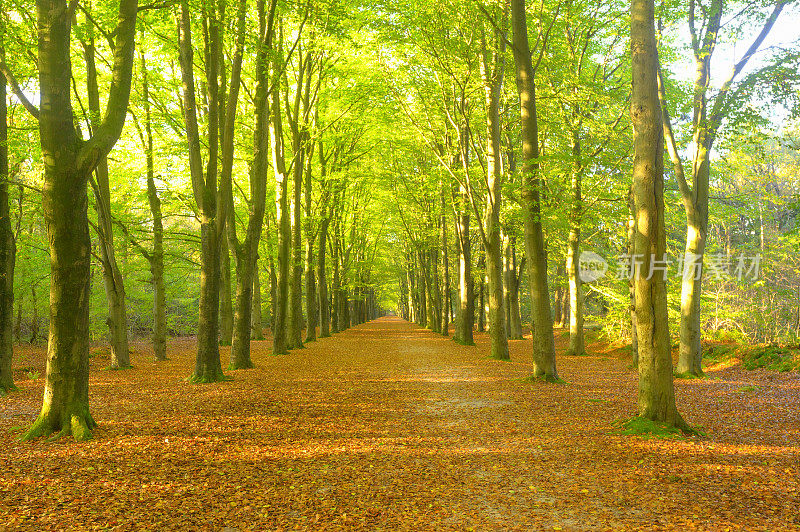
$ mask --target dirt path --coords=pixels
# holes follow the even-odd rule
[[[478,346],[466,347],[395,318],[384,318],[314,343],[285,357],[269,356],[270,342],[254,343],[255,370],[230,372],[233,382],[195,387],[184,382],[193,364],[193,343],[186,339],[170,343],[170,361],[157,365],[144,353],[133,356],[133,371],[91,371],[92,411],[100,423],[93,442],[15,443],[10,427],[30,422],[38,409],[43,381],[17,376],[21,392],[0,401],[0,529],[133,529],[262,530],[282,529],[487,530],[731,529],[800,530],[800,377],[732,369],[716,372],[710,380],[677,384],[680,407],[687,419],[706,428],[709,439],[690,441],[645,440],[613,434],[612,423],[635,414],[636,375],[619,359],[602,356],[558,359],[565,386],[523,382],[530,369],[530,340],[511,342],[512,363],[487,360],[486,335],[478,335]],[[42,367],[41,353],[28,352],[15,363],[17,368]],[[104,363],[98,354],[92,367]]]

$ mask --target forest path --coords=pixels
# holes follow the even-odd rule
[[[678,383],[678,403],[687,420],[705,426],[709,439],[681,441],[646,440],[614,434],[612,422],[634,416],[637,377],[620,358],[601,356],[601,345],[589,345],[590,357],[559,357],[559,372],[569,385],[524,382],[530,370],[531,340],[510,341],[511,363],[489,360],[486,334],[476,334],[477,346],[465,346],[397,318],[383,318],[315,342],[286,356],[270,356],[271,341],[253,342],[255,369],[229,372],[232,382],[207,385],[187,385],[194,357],[194,339],[171,340],[168,363],[153,363],[144,348],[132,356],[134,370],[99,371],[106,362],[99,353],[93,358],[90,389],[93,414],[100,423],[93,442],[16,443],[10,427],[31,422],[41,400],[42,379],[28,380],[17,374],[21,391],[0,403],[0,529],[54,529],[135,528],[207,530],[339,529],[428,530],[432,529],[577,530],[696,528],[800,529],[799,376],[728,369],[714,373],[715,379]],[[40,352],[24,352],[14,366],[39,368],[44,362]]]

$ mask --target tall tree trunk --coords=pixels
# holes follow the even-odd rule
[[[135,25],[138,5],[136,0],[121,0],[113,55],[114,63],[105,118],[89,140],[83,140],[75,125],[71,97],[70,31],[74,12],[59,0],[37,0],[39,85],[41,108],[39,112],[39,132],[44,164],[43,211],[47,230],[51,265],[50,288],[50,326],[43,406],[39,416],[22,438],[29,439],[55,432],[70,434],[77,440],[89,439],[96,424],[89,412],[88,391],[88,372],[90,249],[87,184],[91,174],[115,144],[124,125],[131,84],[135,37]]]
[[[301,237],[303,229],[301,218],[302,205],[301,200],[304,159],[302,155],[296,157],[293,175],[294,190],[293,197],[291,232],[292,237],[291,248],[291,258],[289,294],[289,308],[287,320],[287,345],[290,349],[303,347],[302,334],[303,317],[302,306],[302,284],[303,278],[302,241]],[[299,147],[300,153],[304,154],[305,148]]]
[[[283,141],[282,112],[277,89],[273,89],[272,98],[272,119],[270,133],[270,137],[276,180],[276,203],[278,238],[278,262],[276,304],[273,332],[273,354],[288,354],[287,333],[287,315],[289,308],[289,289],[291,230],[288,208],[288,178],[285,165]]]
[[[444,189],[441,198],[442,213],[441,220],[441,248],[443,272],[444,289],[442,318],[441,327],[441,333],[445,336],[449,335],[450,314],[452,306],[450,296],[451,289],[450,284],[450,276],[448,250],[447,227],[447,219]]]
[[[191,15],[188,2],[183,0],[178,18],[180,62],[183,85],[183,101],[192,185],[200,216],[201,238],[200,298],[198,320],[198,345],[194,371],[188,381],[195,383],[217,382],[225,379],[221,366],[219,347],[220,241],[223,235],[225,220],[225,202],[219,198],[217,182],[219,141],[218,113],[219,109],[218,88],[219,81],[218,72],[220,48],[219,22],[213,12],[213,6],[204,6],[203,18],[209,35],[205,57],[206,73],[205,87],[208,92],[207,133],[208,158],[205,173],[203,169],[200,139],[198,126],[191,27]]]
[[[306,302],[307,309],[306,342],[316,340],[317,336],[316,332],[318,315],[316,278],[314,268],[314,235],[312,229],[312,185],[311,162],[311,156],[309,155],[309,160],[305,183],[305,207],[306,211],[305,228],[306,237],[305,266]]]
[[[274,253],[269,225],[270,218],[267,217],[266,224],[267,238],[266,238],[268,261],[270,296],[270,311],[269,322],[270,330],[274,336],[275,326],[275,320],[277,309],[277,297],[278,285],[274,257]]]
[[[287,322],[287,345],[290,349],[303,347],[302,333],[303,317],[302,306],[303,262],[302,236],[303,230],[301,213],[302,209],[303,176],[305,167],[306,143],[305,124],[296,124],[301,120],[298,116],[305,69],[304,63],[301,63],[296,90],[295,123],[293,123],[293,148],[294,152],[293,171],[293,192],[291,230],[292,238],[289,295],[289,308]]]
[[[631,342],[632,366],[638,369],[639,357],[637,327],[636,294],[634,280],[632,272],[629,272],[628,279],[630,307]],[[634,257],[636,232],[635,203],[632,186],[629,191],[628,205],[629,209],[628,232],[627,231],[628,243],[628,257]]]
[[[525,261],[524,258],[518,268],[516,254],[516,250],[515,239],[512,238],[510,252],[510,272],[509,299],[509,335],[510,339],[520,340],[523,339],[519,293],[521,271]]]
[[[508,235],[504,235],[503,255],[504,265],[504,295],[506,306],[506,328],[509,339],[517,340],[522,339],[521,323],[518,292],[516,261],[514,245],[514,238]]]
[[[219,341],[220,345],[226,346],[231,345],[233,332],[233,315],[232,292],[232,284],[230,248],[226,238],[220,239],[220,277],[219,284],[220,290],[219,301],[220,316],[219,320],[220,326]]]
[[[553,312],[554,316],[554,327],[561,327],[563,319],[562,316],[562,308],[561,303],[563,295],[562,293],[563,289],[559,282],[556,288],[554,295],[554,308]],[[561,272],[563,272],[563,269],[559,263],[556,275],[559,277]]]
[[[13,351],[14,315],[14,293],[13,288],[16,247],[11,224],[11,215],[9,205],[8,183],[9,173],[7,134],[7,116],[6,81],[4,77],[0,75],[0,396],[17,389],[13,382],[11,367]],[[0,20],[0,61],[5,61],[3,42],[5,37],[4,30],[4,22]],[[0,11],[2,8],[2,1],[0,1]]]
[[[434,332],[441,333],[442,313],[442,294],[440,289],[439,278],[438,250],[434,246],[427,254],[427,262],[428,266],[427,270],[430,280],[429,289],[430,301],[432,310],[428,322],[428,327]]]
[[[502,176],[500,146],[501,141],[500,108],[503,80],[503,64],[500,53],[496,53],[493,62],[490,61],[484,37],[482,43],[483,60],[481,64],[484,87],[487,119],[487,145],[486,158],[487,180],[487,193],[484,226],[485,230],[485,240],[484,244],[488,282],[489,318],[489,329],[491,350],[490,358],[502,360],[510,360],[505,323],[505,307],[503,294],[502,251],[500,216],[501,206]],[[500,35],[500,40],[504,43],[504,36]]]
[[[556,366],[552,316],[550,312],[550,299],[547,278],[547,260],[542,227],[540,195],[538,123],[534,74],[528,38],[525,0],[511,0],[514,57],[516,68],[516,80],[520,101],[522,131],[523,173],[524,178],[522,195],[524,215],[524,234],[531,298],[533,349],[533,376],[550,381],[559,381]]]
[[[640,271],[634,274],[637,320],[637,332],[639,340],[639,386],[638,409],[640,417],[680,428],[687,428],[676,407],[674,392],[665,279],[658,271],[650,275],[654,261],[663,261],[665,257],[666,241],[664,222],[663,178],[663,151],[664,141],[657,85],[657,56],[654,23],[654,0],[633,0],[631,10],[632,90],[630,110],[634,134],[633,188],[636,226],[635,252],[643,261]]]
[[[272,36],[276,0],[270,1],[269,16],[267,20],[263,1],[258,2],[259,36],[256,64],[256,87],[253,101],[255,118],[253,159],[250,169],[250,201],[244,240],[239,243],[233,213],[232,173],[234,145],[233,138],[246,31],[247,0],[240,0],[237,16],[237,33],[231,80],[231,88],[227,105],[223,144],[223,186],[229,214],[227,230],[228,241],[236,259],[236,303],[234,316],[230,364],[230,369],[246,369],[254,367],[249,351],[252,332],[252,310],[258,249],[266,206],[266,184],[269,165],[269,136],[270,104],[267,86],[270,82],[268,65]]]
[[[457,245],[459,257],[459,306],[456,318],[457,322],[455,329],[454,340],[463,345],[474,345],[473,330],[475,323],[475,299],[474,280],[472,272],[472,263],[470,229],[470,200],[469,193],[466,183],[459,183],[457,221],[456,225],[457,233]],[[469,171],[469,129],[464,127],[459,130],[459,142],[460,158],[465,174]]]
[[[478,331],[483,332],[486,330],[486,316],[485,293],[485,275],[482,271],[485,267],[485,253],[481,253],[478,263],[478,267],[481,272],[478,290],[478,307],[479,311],[478,316]]]
[[[470,221],[467,191],[463,185],[460,190],[457,234],[459,289],[459,305],[456,317],[454,340],[458,343],[465,345],[474,345],[473,332],[475,320],[475,306],[474,281],[472,273],[471,254],[471,244],[469,236],[470,228]]]
[[[339,319],[339,331],[346,331],[350,326],[351,319],[350,314],[350,308],[349,293],[345,285],[340,282],[339,297],[339,309],[338,313]]]
[[[405,267],[408,291],[408,300],[407,304],[409,311],[409,321],[416,323],[420,322],[418,318],[419,313],[416,292],[415,280],[413,268],[413,263],[407,255],[406,260],[406,267]]]
[[[320,223],[318,249],[317,274],[318,282],[319,317],[320,321],[320,338],[330,337],[330,307],[328,303],[328,290],[326,272],[326,249],[328,233],[328,229],[330,221],[329,217],[324,217]]]
[[[420,318],[418,322],[422,327],[427,326],[428,322],[428,315],[430,311],[429,307],[428,292],[428,286],[427,277],[424,270],[425,266],[421,259],[421,252],[417,251],[415,265],[416,263],[416,272],[415,276],[417,281],[418,295],[419,316]]]
[[[253,273],[253,293],[252,306],[251,329],[251,340],[264,340],[263,329],[262,298],[261,292],[260,269],[258,265],[258,256],[256,256]]]
[[[341,295],[340,290],[340,266],[338,244],[337,236],[336,235],[337,231],[334,231],[333,240],[331,241],[332,257],[332,264],[333,276],[331,288],[332,305],[330,305],[331,311],[331,332],[334,333],[340,332],[339,323],[339,311],[340,305],[339,300]]]
[[[96,201],[95,205],[98,221],[97,228],[98,232],[100,258],[107,302],[108,315],[106,321],[109,329],[111,349],[110,358],[110,367],[114,369],[130,368],[127,319],[124,284],[122,274],[117,263],[114,247],[114,238],[110,206],[110,190],[108,161],[102,157],[95,171],[95,179],[92,183]],[[86,65],[87,88],[90,120],[93,131],[100,126],[100,100],[95,59],[95,48],[92,22],[87,21],[86,34],[88,41],[84,43],[84,54]]]
[[[573,163],[571,179],[571,207],[569,220],[570,228],[568,243],[566,265],[569,284],[571,312],[569,326],[570,335],[568,348],[566,354],[570,355],[581,356],[585,355],[584,320],[584,299],[580,274],[580,253],[582,210],[582,179],[583,167],[581,159],[581,146],[577,131],[572,131],[572,153]]]
[[[143,84],[143,103],[145,112],[144,121],[146,161],[147,167],[147,191],[148,201],[153,222],[153,243],[152,252],[147,255],[150,267],[153,290],[153,319],[152,340],[155,360],[160,361],[166,360],[166,298],[164,277],[163,224],[163,218],[160,199],[155,184],[155,169],[153,140],[151,116],[149,84],[144,52],[140,49],[140,66]]]
[[[36,284],[35,283],[31,285],[31,293],[32,313],[30,321],[30,330],[29,343],[34,344],[38,341],[39,335],[39,329],[40,321],[38,313],[38,300],[36,288]]]

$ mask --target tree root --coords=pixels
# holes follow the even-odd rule
[[[54,441],[63,437],[72,436],[75,441],[86,441],[92,439],[92,430],[98,425],[85,407],[83,412],[74,412],[70,415],[63,415],[64,421],[60,423],[54,420],[55,416],[52,410],[40,414],[38,418],[19,439],[21,441],[30,441],[42,437],[48,437],[48,441]]]

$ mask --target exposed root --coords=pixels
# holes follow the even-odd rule
[[[534,374],[527,377],[522,380],[525,382],[541,382],[555,384],[560,384],[565,385],[568,383],[556,375],[550,374],[542,374],[538,375]]]
[[[252,369],[255,367],[251,359],[246,361],[231,362],[228,367],[228,370],[241,370]]]
[[[191,384],[204,384],[222,382],[232,381],[233,378],[225,375],[221,372],[216,373],[205,373],[201,375],[193,374],[187,378],[187,382]]]
[[[639,416],[619,424],[619,432],[624,435],[632,435],[641,436],[646,438],[667,439],[682,438],[688,436],[705,436],[700,427],[691,427],[679,416],[675,421],[671,423],[653,420],[643,416]]]
[[[0,384],[0,397],[3,397],[10,393],[17,391],[18,391],[18,389],[14,383],[10,382],[11,383]]]
[[[701,371],[698,373],[693,372],[684,372],[682,373],[674,372],[674,378],[678,379],[687,380],[698,379],[702,379],[707,377],[705,373]]]
[[[59,423],[54,420],[55,416],[52,410],[42,413],[20,438],[20,441],[30,441],[42,437],[48,437],[48,441],[54,441],[61,438],[71,436],[77,441],[86,441],[92,439],[92,430],[96,428],[97,424],[89,413],[87,408],[84,412],[78,412],[63,416],[64,418],[63,422]]]
[[[475,345],[474,341],[466,341],[461,338],[455,337],[455,335],[452,339],[454,342],[460,345],[467,346],[473,346]]]

